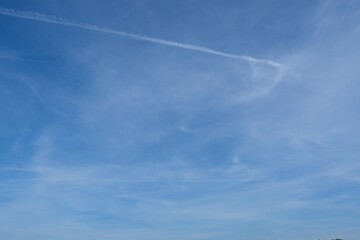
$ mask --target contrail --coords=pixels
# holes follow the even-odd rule
[[[111,34],[130,38],[136,40],[144,41],[169,46],[196,51],[224,57],[243,60],[254,63],[262,63],[270,65],[277,68],[282,68],[283,64],[276,62],[272,60],[255,58],[250,56],[240,55],[233,54],[215,50],[206,47],[195,45],[182,43],[156,38],[126,32],[98,26],[66,19],[60,17],[25,11],[14,10],[14,9],[0,7],[0,14],[15,17],[34,20],[61,25],[79,28],[93,31]]]
[[[8,56],[0,55],[0,59],[13,60],[25,61],[38,62],[45,63],[49,63],[49,61],[34,59],[28,58],[18,57],[12,56]]]

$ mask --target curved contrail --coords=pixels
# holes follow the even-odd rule
[[[224,57],[243,60],[254,63],[262,63],[270,65],[277,68],[282,68],[283,64],[276,62],[272,60],[264,59],[260,59],[249,56],[232,54],[211,49],[206,47],[195,45],[182,43],[156,38],[126,32],[98,26],[66,19],[60,17],[25,11],[14,10],[14,9],[0,7],[0,14],[10,16],[21,18],[34,20],[56,24],[84,29],[99,32],[111,34],[126,37],[137,40],[145,41],[158,44],[196,51]]]

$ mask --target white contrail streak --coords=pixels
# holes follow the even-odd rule
[[[20,57],[10,56],[6,56],[0,55],[0,59],[12,60],[27,61],[35,62],[48,63],[49,61],[34,59]]]
[[[47,15],[42,14],[38,13],[21,11],[7,8],[0,7],[0,14],[10,16],[21,18],[34,20],[56,24],[84,29],[99,32],[111,34],[126,37],[137,40],[145,41],[154,43],[164,45],[201,52],[224,57],[243,60],[254,63],[264,63],[270,65],[274,67],[279,68],[284,66],[280,63],[266,59],[260,59],[249,56],[239,55],[227,53],[211,49],[206,47],[189,44],[182,43],[156,38],[120,31],[112,29],[84,23],[74,21],[55,16]]]

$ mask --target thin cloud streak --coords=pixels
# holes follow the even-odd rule
[[[263,63],[267,64],[276,68],[283,68],[284,65],[275,61],[266,59],[260,59],[249,56],[232,54],[219,51],[211,49],[206,47],[195,45],[176,42],[158,38],[149,37],[137,34],[130,33],[126,32],[98,26],[66,19],[60,17],[42,14],[38,13],[21,11],[7,8],[0,7],[0,14],[15,17],[34,20],[44,22],[67,26],[79,28],[93,31],[111,34],[130,38],[136,40],[144,41],[168,46],[196,51],[224,57],[229,58],[242,60],[247,61],[251,63]]]
[[[0,55],[0,59],[11,60],[25,61],[36,62],[44,63],[48,63],[51,61],[41,60],[28,58],[18,57],[10,56],[6,56]]]
[[[260,180],[237,179],[142,179],[138,179],[140,180],[134,179],[135,180],[129,179],[115,179],[93,178],[76,178],[72,179],[54,178],[24,178],[22,179],[8,179],[3,181],[7,183],[12,182],[35,182],[58,183],[88,183],[108,184],[129,183],[152,183],[156,182],[163,183],[247,183],[256,182]]]

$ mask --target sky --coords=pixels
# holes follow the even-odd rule
[[[253,0],[183,0],[179,1],[157,0],[106,0],[0,0],[0,238],[12,240],[37,239],[60,240],[130,239],[137,240],[174,240],[303,239],[360,239],[360,108],[360,47],[360,2],[355,0],[319,1]]]

